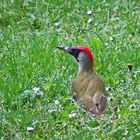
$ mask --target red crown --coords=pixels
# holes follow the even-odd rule
[[[94,65],[94,59],[92,54],[89,48],[88,48],[84,46],[75,46],[74,48],[78,49],[84,52],[90,59],[92,63],[92,69]]]

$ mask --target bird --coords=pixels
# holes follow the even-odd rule
[[[68,53],[72,56],[74,57],[78,64],[78,70],[77,75],[72,81],[72,89],[73,99],[81,105],[85,110],[90,112],[93,115],[98,115],[102,114],[105,110],[107,106],[107,98],[105,94],[105,86],[103,81],[96,73],[94,69],[94,58],[92,54],[92,53],[88,47],[82,46],[67,47],[61,46],[57,46],[58,49],[63,50],[63,51]]]

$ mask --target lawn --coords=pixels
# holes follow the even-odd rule
[[[140,140],[140,49],[140,0],[70,0],[0,0],[0,127],[0,139],[44,139],[53,140],[57,139],[70,140]],[[101,76],[105,83],[106,87],[106,94],[108,97],[108,106],[100,120],[95,119],[90,113],[86,112],[72,100],[71,87],[71,82],[77,73],[77,63],[67,54],[57,50],[56,45],[71,46],[81,45],[89,47],[92,51],[95,61],[94,70]]]

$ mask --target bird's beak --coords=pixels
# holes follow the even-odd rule
[[[74,57],[77,61],[78,62],[79,62],[78,57],[80,51],[79,50],[75,51],[77,50],[71,47],[66,47],[60,46],[56,46],[57,48],[66,52],[67,52]]]
[[[72,48],[60,46],[56,46],[57,48],[64,51],[70,53],[68,54],[72,54],[73,53]]]

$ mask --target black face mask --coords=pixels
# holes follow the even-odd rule
[[[74,56],[77,61],[78,61],[78,57],[80,52],[80,50],[72,48],[70,52],[69,53],[73,56]]]
[[[57,46],[57,48],[69,53],[70,54],[75,57],[75,59],[79,62],[78,58],[79,54],[81,51],[81,50],[73,48],[60,46]]]

